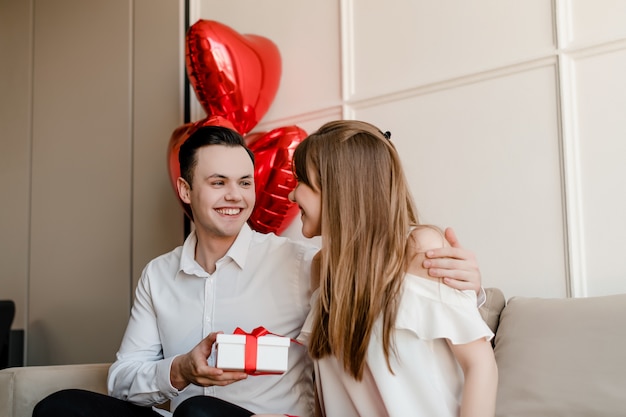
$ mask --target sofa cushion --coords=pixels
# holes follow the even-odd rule
[[[532,416],[617,416],[626,413],[626,308],[626,294],[599,297],[568,299],[547,299],[515,297],[509,300],[501,315],[495,342],[495,354],[499,371],[499,381],[496,412],[497,417]]]
[[[479,310],[481,316],[485,322],[494,333],[496,334],[499,323],[501,313],[505,305],[505,298],[503,292],[497,288],[485,288],[485,294],[486,298],[484,303]]]

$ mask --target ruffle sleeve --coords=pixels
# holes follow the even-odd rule
[[[438,281],[407,274],[404,284],[404,288],[396,322],[396,328],[411,331],[419,338],[423,340],[448,339],[454,344],[465,344],[483,338],[489,341],[495,336],[478,312],[476,293],[470,290],[462,291],[454,289]]]
[[[395,326],[399,330],[409,330],[422,340],[448,339],[454,344],[465,344],[483,338],[488,341],[492,339],[494,334],[482,318],[478,310],[476,293],[470,290],[460,291],[452,288],[438,281],[407,274]],[[307,345],[314,323],[314,319],[318,306],[319,288],[311,296],[311,310],[308,315],[297,339],[300,343]]]

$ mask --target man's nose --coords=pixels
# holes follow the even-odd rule
[[[230,200],[236,200],[236,201],[241,199],[241,191],[237,185],[230,185],[227,190],[227,192],[225,196],[225,199]]]

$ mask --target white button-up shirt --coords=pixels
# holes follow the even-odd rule
[[[225,256],[218,261],[213,275],[208,273],[193,259],[197,240],[195,232],[191,233],[182,246],[151,261],[143,270],[136,292],[130,319],[115,362],[109,370],[108,387],[110,395],[142,405],[155,405],[171,399],[171,412],[185,399],[199,395],[211,395],[236,404],[256,413],[287,413],[305,417],[313,415],[312,366],[304,347],[293,343],[289,349],[289,369],[285,374],[253,376],[224,387],[202,387],[190,385],[180,392],[170,384],[170,367],[175,356],[186,353],[211,332],[220,331],[229,334],[239,327],[248,332],[261,325],[273,333],[295,339],[298,335],[309,310],[311,261],[318,248],[305,242],[297,242],[286,238],[257,233],[245,225]],[[213,354],[209,359],[209,364],[215,366]]]

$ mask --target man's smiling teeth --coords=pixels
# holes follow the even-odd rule
[[[237,208],[225,208],[221,209],[216,209],[217,212],[221,214],[228,215],[236,215],[240,213],[241,211],[241,209]]]

